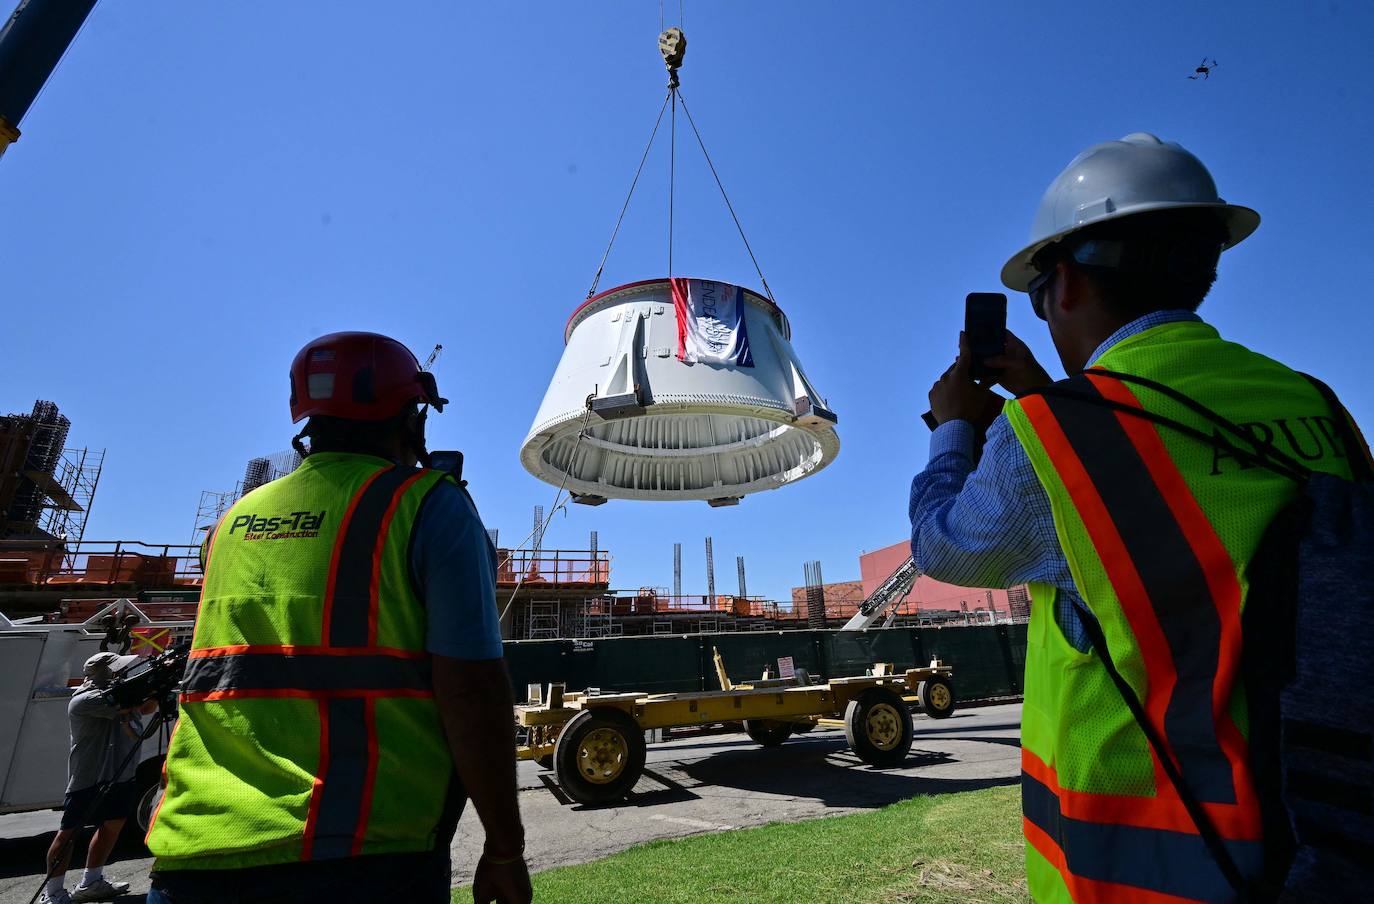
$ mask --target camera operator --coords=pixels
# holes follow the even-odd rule
[[[117,674],[140,660],[138,656],[101,652],[89,658],[84,665],[85,682],[76,690],[68,706],[72,742],[69,757],[69,776],[60,828],[49,849],[47,863],[50,876],[40,901],[61,904],[111,900],[128,891],[128,883],[112,883],[103,877],[103,867],[134,805],[136,790],[134,771],[137,765],[131,751],[141,743],[142,723],[140,715],[156,711],[157,701],[150,701],[135,708],[122,708],[108,700],[107,691]],[[63,884],[76,832],[85,825],[96,827],[88,849],[83,877],[75,892],[69,895]]]

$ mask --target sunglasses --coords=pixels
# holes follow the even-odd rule
[[[1056,268],[1052,266],[1031,280],[1027,287],[1027,293],[1030,299],[1033,311],[1037,317],[1043,321],[1047,319],[1044,312],[1042,292],[1056,272]]]

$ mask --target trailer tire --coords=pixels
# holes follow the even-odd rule
[[[642,773],[646,759],[646,747],[643,731],[632,717],[618,709],[603,707],[581,712],[568,721],[558,736],[553,757],[556,778],[565,793],[578,803],[594,805],[621,799],[633,788]]]
[[[753,719],[744,721],[744,730],[752,740],[764,747],[776,747],[782,744],[793,732],[796,728],[795,724],[790,722],[766,719]]]
[[[922,682],[918,690],[918,695],[923,708],[929,717],[935,719],[944,719],[952,715],[955,709],[955,698],[951,681],[943,677],[935,677]]]
[[[872,766],[883,768],[897,766],[907,758],[913,738],[913,726],[911,713],[904,700],[891,689],[883,687],[870,687],[849,703],[845,713],[845,733],[850,747],[862,761]]]

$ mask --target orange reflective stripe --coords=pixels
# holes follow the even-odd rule
[[[372,553],[372,569],[369,593],[369,607],[367,621],[369,646],[376,643],[378,627],[378,616],[380,601],[381,577],[383,566],[382,559],[390,526],[398,506],[405,495],[416,482],[426,476],[426,470],[417,470],[414,475],[405,480],[395,491],[383,515]]]
[[[1195,904],[1196,899],[1175,896],[1137,887],[1089,879],[1074,874],[1068,867],[1064,853],[1049,835],[1028,819],[1023,816],[1023,832],[1027,842],[1059,872],[1076,904],[1120,904],[1124,902],[1138,902],[1142,904]]]
[[[167,757],[164,756],[161,768],[161,776],[163,793],[159,798],[158,803],[149,821],[149,827],[144,839],[145,846],[147,846],[162,808],[168,797],[169,785],[169,779],[167,765]],[[176,734],[183,721],[178,718],[172,727],[168,742],[168,751],[171,751],[171,744],[175,740]]]
[[[1095,486],[1044,397],[1027,395],[1020,403],[1072,500],[1096,548],[1137,642],[1146,668],[1148,686],[1142,705],[1155,725],[1162,726],[1176,676],[1167,640],[1154,614],[1149,596],[1112,518]],[[1156,789],[1172,794],[1170,782],[1152,748]]]
[[[360,853],[366,836],[379,757],[375,704],[379,696],[433,696],[428,674],[415,667],[401,674],[391,667],[395,657],[376,654],[383,560],[393,519],[403,496],[429,472],[392,466],[373,473],[350,501],[331,556],[322,623],[321,644],[329,648],[351,650],[351,668],[366,673],[353,678],[366,689],[360,692],[325,687],[325,675],[312,676],[320,679],[322,723],[331,726],[322,754],[302,859],[330,859]],[[310,680],[312,656],[296,659],[303,682],[291,682],[291,693]],[[429,662],[422,650],[403,658]],[[419,687],[409,682],[418,677],[424,679]]]
[[[1183,803],[1175,796],[1159,796],[1149,797],[1099,794],[1068,789],[1061,786],[1056,772],[1031,751],[1023,747],[1021,762],[1023,771],[1052,790],[1059,798],[1061,812],[1066,816],[1087,822],[1108,823],[1144,828],[1199,834]],[[1222,838],[1238,841],[1258,841],[1262,838],[1258,804],[1246,805],[1203,802],[1203,806]]]
[[[181,703],[196,703],[251,699],[308,699],[324,701],[349,698],[365,699],[390,698],[433,699],[433,690],[407,689],[344,688],[323,690],[288,688],[267,690],[250,689],[231,689],[197,692],[183,692],[180,697]]]
[[[362,854],[370,815],[379,757],[379,750],[376,726],[375,698],[367,698],[365,702],[365,711],[367,746],[367,761],[356,827],[349,852],[350,856],[358,856]]]
[[[329,700],[319,699],[317,708],[319,721],[319,749],[317,769],[313,782],[306,820],[303,831],[301,861],[310,860],[312,855],[315,831],[319,816],[319,810],[324,788],[324,781],[329,765]]]
[[[354,513],[367,490],[381,475],[390,472],[392,468],[380,468],[367,479],[353,496],[339,524],[336,540],[331,556],[326,585],[322,618],[321,641],[327,644],[330,637],[336,584],[343,547],[348,536],[348,529]]]
[[[1145,465],[1201,566],[1218,616],[1220,632],[1217,666],[1212,685],[1212,714],[1218,743],[1231,765],[1237,804],[1257,806],[1258,798],[1251,775],[1247,745],[1229,712],[1230,695],[1237,681],[1241,660],[1241,589],[1231,557],[1166,448],[1156,428],[1146,420],[1117,411],[1116,416]],[[1131,390],[1121,381],[1088,373],[1088,379],[1106,399],[1144,410],[1142,405]]]
[[[422,660],[430,657],[426,651],[387,647],[331,647],[311,645],[273,645],[239,644],[193,650],[189,654],[190,659],[247,654],[265,654],[327,656],[389,656],[406,659]]]

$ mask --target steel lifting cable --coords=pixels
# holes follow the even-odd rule
[[[675,198],[675,155],[676,113],[678,94],[678,87],[674,78],[674,83],[670,84],[669,97],[672,102],[672,107],[670,117],[670,169],[668,213],[668,259],[667,274],[671,283],[673,274],[674,220]]]
[[[711,158],[683,96],[678,88],[675,92],[681,101],[682,106],[713,176],[725,202],[758,275],[765,291],[770,301],[776,302],[773,295],[745,233]]]
[[[515,553],[523,551],[526,545],[536,536],[542,537],[543,533],[551,522],[553,514],[560,508],[566,508],[566,503],[559,505],[558,501],[567,478],[565,473],[564,481],[560,485],[554,497],[555,504],[547,518],[536,524],[535,528],[513,549],[508,549],[506,558],[498,562],[498,570],[505,567],[511,560]],[[585,429],[587,418],[585,413],[583,424],[576,441],[570,461],[575,455]]]
[[[587,432],[587,428],[592,409],[588,408],[584,413],[581,425],[560,484],[555,494],[554,500],[546,517],[526,538],[517,549],[510,552],[502,565],[510,562],[516,552],[521,551],[526,543],[536,535],[542,538],[554,515],[561,509],[565,509],[572,498],[571,493],[567,500],[561,499],[572,469],[576,461],[577,452]],[[498,618],[498,624],[503,622],[528,573],[527,569],[519,578]],[[596,564],[594,560],[592,566],[595,570]]]
[[[597,288],[610,252],[616,239],[631,200],[653,144],[664,113],[668,106],[673,94],[672,90],[666,95],[659,111],[649,138],[614,228],[587,295],[590,299],[595,293]]]
[[[685,0],[679,0],[679,16],[678,27],[683,29],[685,20],[684,5]],[[664,0],[660,0],[660,31],[665,30],[665,5]]]

